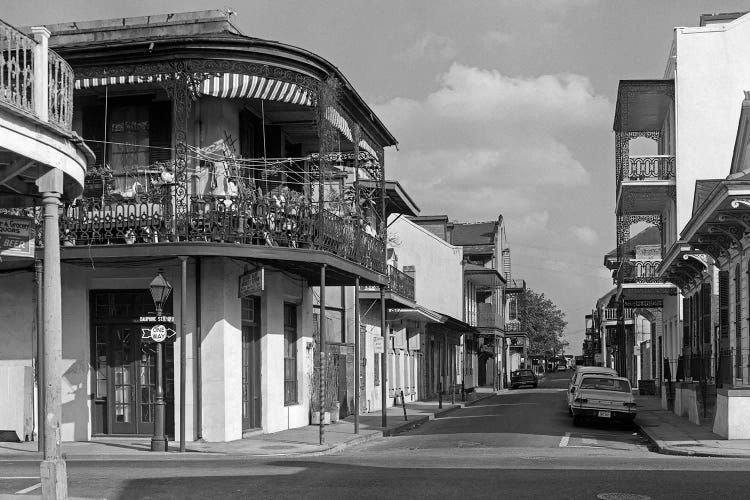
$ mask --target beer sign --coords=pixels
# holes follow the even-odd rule
[[[0,216],[0,258],[5,257],[18,257],[33,258],[35,250],[35,235],[34,220],[26,217],[8,216]]]

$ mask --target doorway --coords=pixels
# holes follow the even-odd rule
[[[260,339],[261,335],[260,298],[255,297],[242,298],[242,425],[243,431],[258,429],[261,427],[261,390],[260,385],[261,363],[261,352]]]
[[[92,409],[92,435],[152,435],[154,431],[154,416],[156,393],[156,344],[142,339],[142,329],[151,325],[140,321],[141,316],[153,315],[153,303],[149,291],[91,291],[92,317],[92,333],[91,338],[93,383],[94,391]],[[168,340],[163,345],[165,420],[165,432],[169,437],[174,435],[174,386],[173,343]],[[172,306],[170,300],[165,308],[165,315],[171,315]],[[165,324],[169,328],[174,330],[174,324]]]

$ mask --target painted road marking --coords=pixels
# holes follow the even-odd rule
[[[567,447],[569,442],[570,434],[569,432],[566,432],[564,436],[563,435],[559,444],[559,447]]]
[[[0,480],[8,480],[27,479],[39,479],[39,476],[2,476],[4,477],[0,477]]]
[[[470,418],[482,418],[493,417],[504,416],[504,414],[488,414],[486,415],[475,415],[453,416],[438,416],[434,419],[436,420],[457,419]]]
[[[38,483],[30,487],[17,491],[16,494],[25,494],[35,490],[41,487],[41,483]]]

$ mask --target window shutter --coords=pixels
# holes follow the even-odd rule
[[[691,306],[691,298],[682,298],[683,314],[683,347],[686,347],[690,345],[690,330],[691,320],[693,316]]]
[[[170,101],[156,101],[151,103],[149,115],[149,154],[149,163],[153,164],[157,162],[166,162],[172,160],[172,109]]]
[[[712,287],[710,283],[703,283],[701,286],[702,310],[702,333],[703,343],[711,343],[712,321],[711,313],[712,295]]]
[[[726,337],[729,333],[729,271],[724,270],[719,272],[719,313],[720,333],[721,337]]]

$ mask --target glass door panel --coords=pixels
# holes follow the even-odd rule
[[[133,361],[133,345],[135,341],[135,330],[131,327],[125,327],[113,326],[109,336],[112,343],[112,362],[111,366],[112,374],[111,380],[113,385],[112,390],[113,398],[111,412],[111,429],[114,434],[131,434],[137,432],[135,417],[136,413],[136,392]]]

